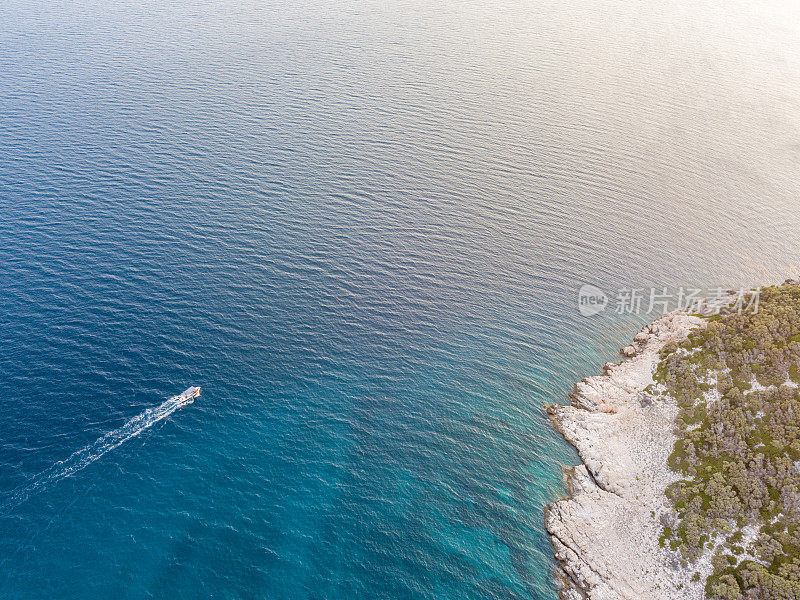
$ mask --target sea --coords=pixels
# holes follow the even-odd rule
[[[517,0],[479,1],[355,0],[10,0],[0,3],[0,599],[556,600],[555,561],[544,527],[543,507],[566,494],[561,468],[579,460],[546,419],[546,405],[564,402],[576,381],[597,373],[640,328],[669,306],[650,301],[694,289],[757,287],[800,275],[800,4],[792,0]],[[182,408],[175,396],[193,384],[203,395]],[[581,311],[583,285],[601,302]]]

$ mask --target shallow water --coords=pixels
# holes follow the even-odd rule
[[[679,2],[660,7],[619,0],[611,2],[396,3],[274,4],[207,2],[11,4],[0,6],[0,424],[0,598],[554,598],[552,550],[543,530],[541,507],[563,493],[559,466],[577,459],[549,426],[541,407],[564,398],[575,380],[593,373],[653,315],[579,315],[575,294],[582,283],[595,283],[612,296],[622,287],[760,285],[798,274],[800,211],[800,16],[793,3]],[[126,438],[126,425],[192,384],[203,385],[203,397]],[[110,436],[123,442],[96,456]]]

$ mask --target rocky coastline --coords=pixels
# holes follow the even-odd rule
[[[547,408],[552,423],[578,451],[582,464],[564,469],[570,497],[549,505],[545,512],[546,529],[550,535],[560,568],[560,596],[564,600],[701,600],[704,596],[703,582],[712,569],[709,557],[702,557],[688,568],[681,565],[675,554],[660,547],[659,542],[664,520],[671,511],[664,493],[667,486],[679,478],[667,465],[676,439],[674,424],[678,409],[671,399],[655,399],[649,392],[660,351],[667,342],[684,340],[692,329],[703,326],[706,321],[696,314],[676,310],[645,326],[621,352],[627,358],[618,364],[606,363],[602,375],[589,377],[577,383],[569,405],[553,405]],[[699,312],[707,312],[711,309],[705,304]]]

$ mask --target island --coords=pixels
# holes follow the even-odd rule
[[[544,517],[559,565],[560,595],[565,600],[702,600],[784,600],[800,598],[800,318],[800,282],[788,279],[783,285],[759,289],[757,310],[742,310],[744,294],[734,292],[713,302],[703,301],[687,310],[671,312],[643,328],[622,352],[627,357],[618,364],[607,363],[602,374],[577,383],[570,404],[547,407],[552,423],[577,450],[583,464],[565,468],[569,497],[547,506]]]

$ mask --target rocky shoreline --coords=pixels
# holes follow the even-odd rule
[[[704,596],[704,582],[711,569],[710,558],[705,556],[689,567],[682,567],[674,554],[659,547],[663,520],[670,512],[664,489],[679,477],[669,469],[667,461],[675,442],[674,424],[678,409],[674,401],[653,398],[646,389],[654,383],[653,374],[659,360],[659,351],[668,342],[685,340],[691,329],[704,325],[704,318],[677,310],[658,319],[638,332],[632,344],[621,351],[628,358],[617,364],[607,363],[602,375],[587,378],[576,384],[570,405],[553,405],[547,408],[552,423],[577,450],[583,464],[565,468],[569,497],[549,505],[545,512],[546,527],[560,565],[560,595],[563,600],[701,600]]]

